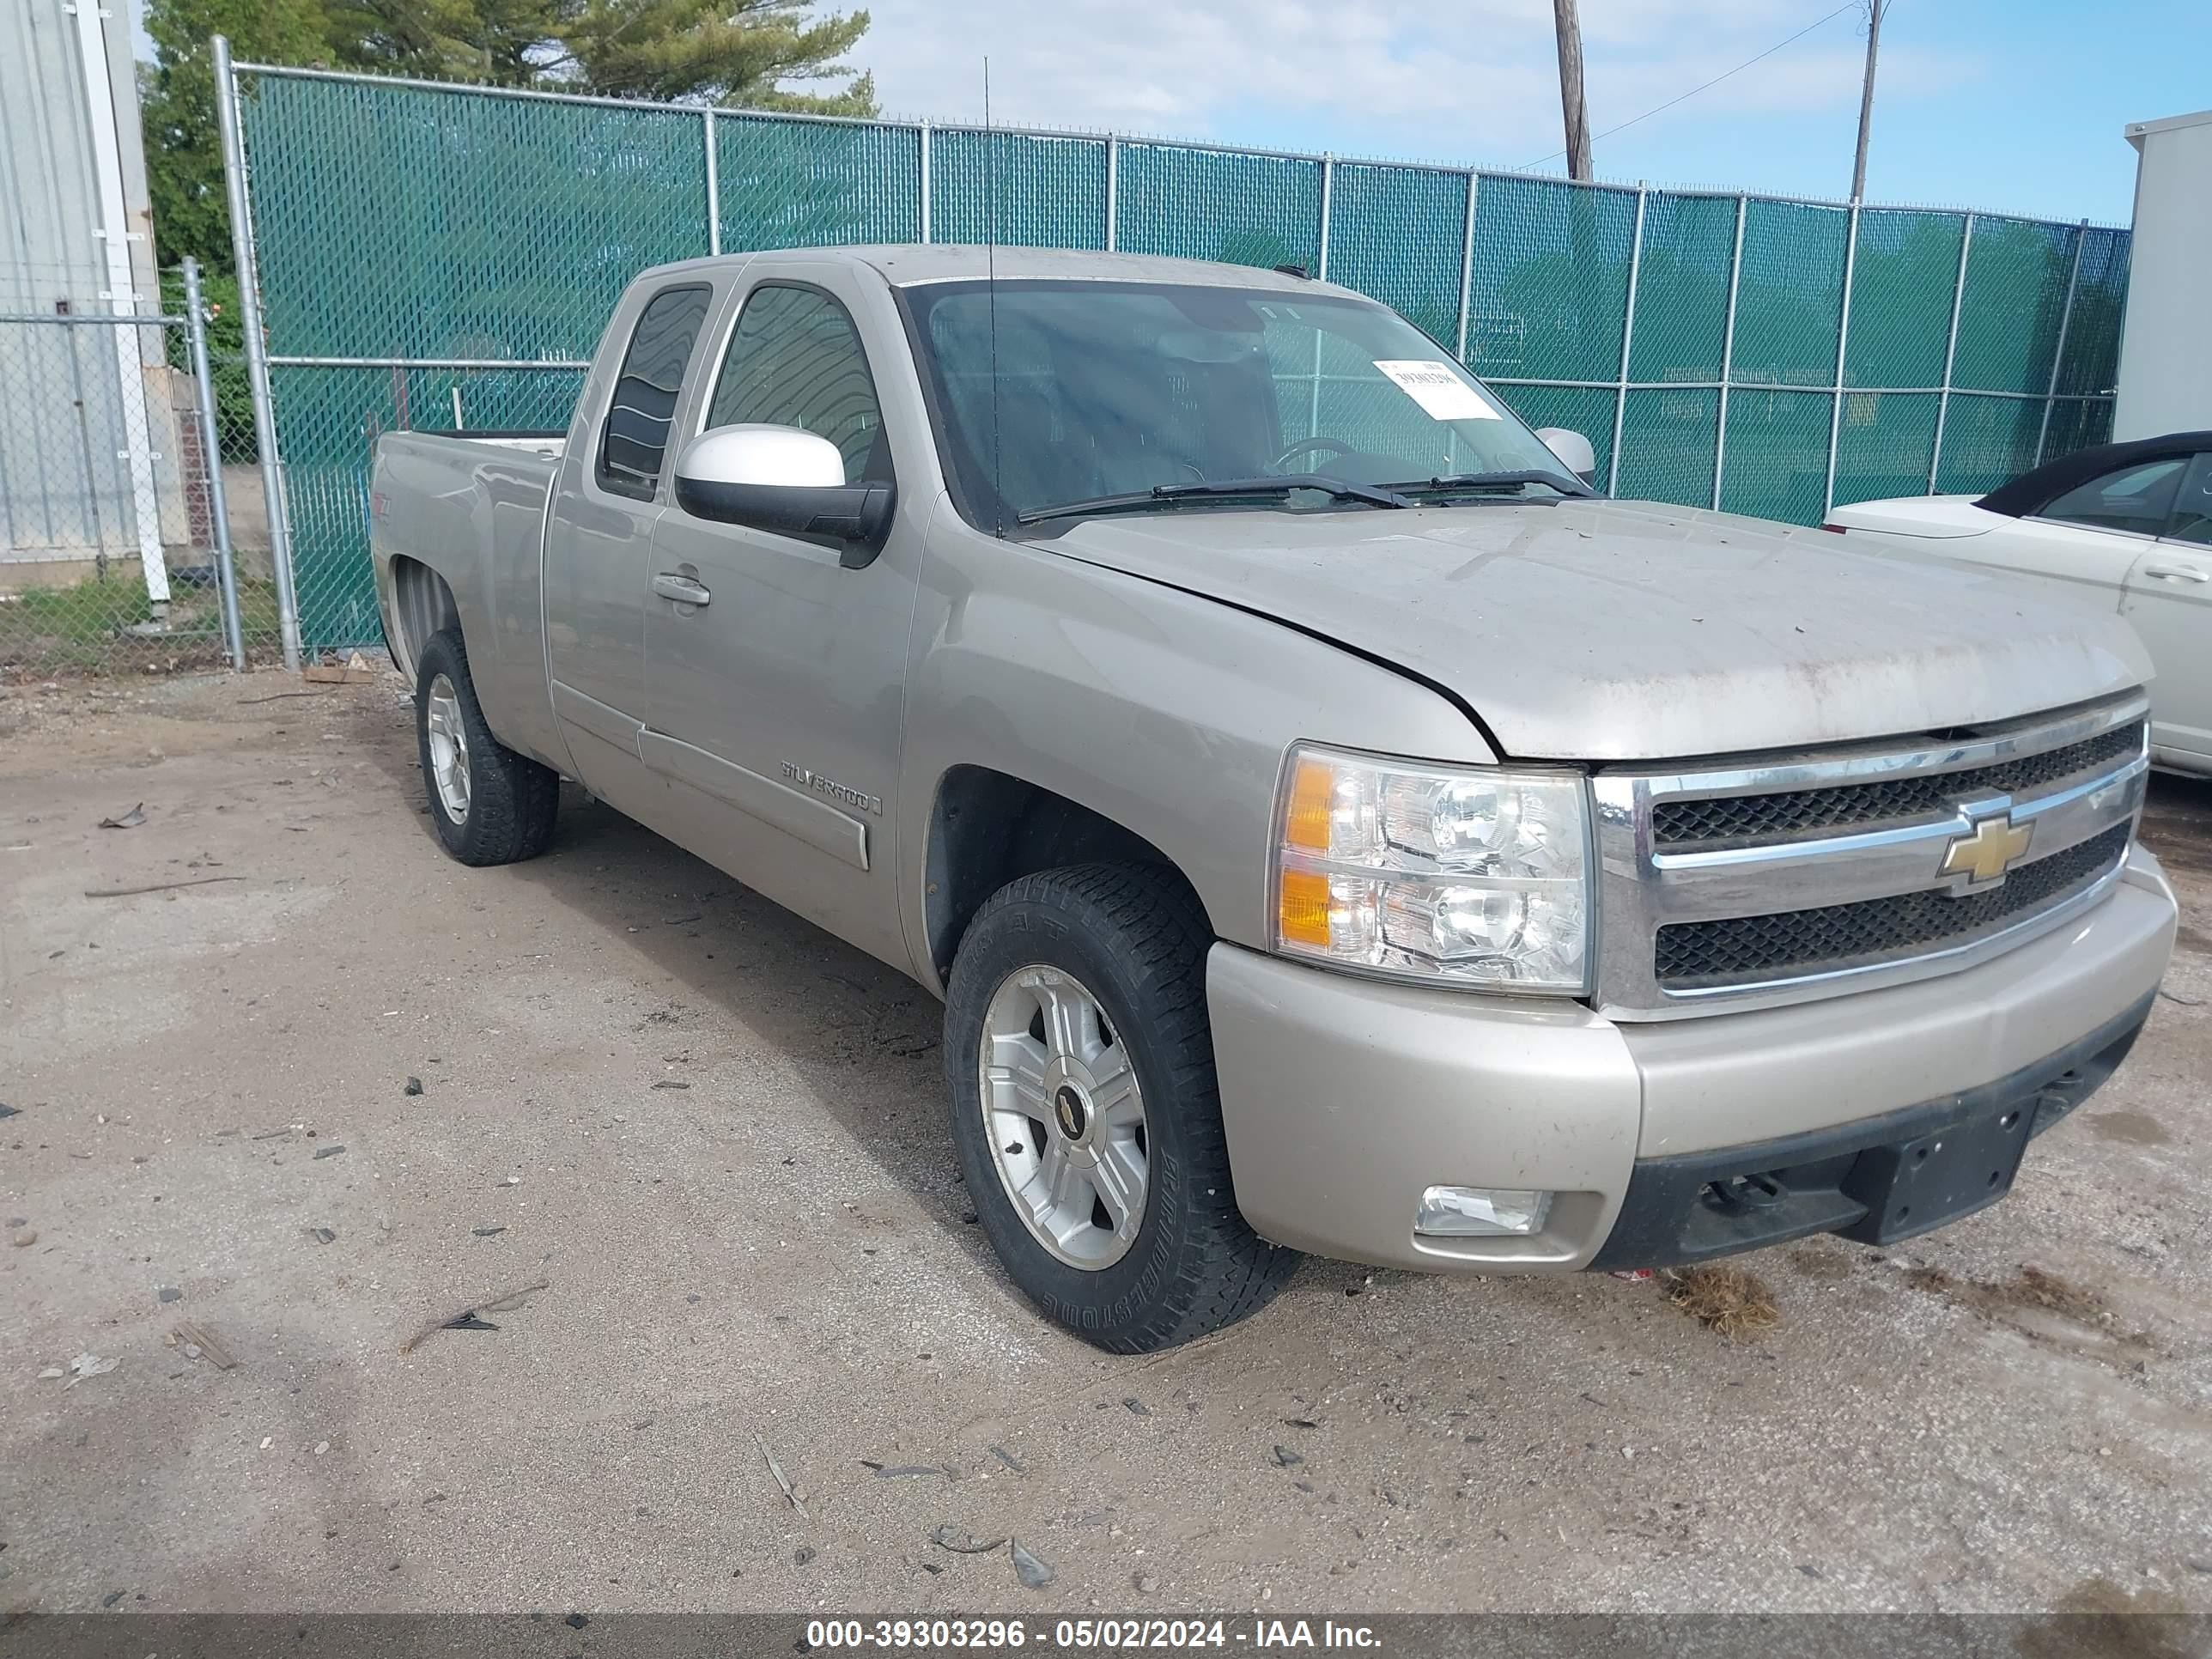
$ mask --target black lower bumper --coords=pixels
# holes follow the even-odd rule
[[[1637,1162],[1616,1224],[1589,1265],[1595,1269],[1687,1265],[1815,1233],[1832,1232],[1866,1243],[1886,1243],[1927,1231],[1991,1205],[2008,1193],[2027,1140],[2066,1116],[2107,1079],[2131,1048],[2151,1009],[2149,995],[2130,1010],[2054,1054],[1988,1085],[1831,1128],[1749,1145]]]

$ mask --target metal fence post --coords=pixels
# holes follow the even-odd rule
[[[1638,284],[1640,275],[1640,257],[1648,191],[1640,182],[1637,192],[1622,336],[1620,344],[1616,399],[1607,471],[1607,495],[1617,493]]]
[[[1970,212],[1966,216],[1962,231],[1961,247],[1954,283],[1954,302],[1950,317],[1938,411],[1929,471],[1927,494],[1937,494],[1937,483],[1954,380],[1954,370],[1962,307],[1976,216]]]
[[[236,84],[228,40],[218,33],[211,40],[217,108],[235,266],[240,293],[240,319],[265,500],[283,666],[288,672],[297,672],[301,665],[301,635],[294,588],[289,509],[285,501],[259,297]]]
[[[234,670],[243,670],[246,665],[233,549],[228,529],[227,497],[222,476],[221,442],[205,332],[205,314],[198,261],[188,257],[181,264],[185,292],[185,318],[191,367],[195,380],[197,415],[201,429],[201,445],[207,472],[208,502],[216,547],[218,587],[227,649]]]
[[[1856,202],[1850,207],[1845,260],[1843,275],[1838,331],[1822,515],[1824,520],[1833,506],[1846,376],[1846,362],[1861,208]]]
[[[2074,306],[2088,227],[2085,219],[2077,225],[2074,252],[2058,333],[2055,343],[2034,465],[2042,465]]]
[[[1115,252],[1117,245],[1119,138],[1109,133],[1107,137],[1106,168],[1104,251]]]
[[[715,126],[715,112],[711,106],[702,110],[703,127],[706,201],[708,221],[708,246],[710,256],[718,255],[722,252],[720,221],[718,156]]]
[[[932,202],[933,130],[930,123],[925,122],[919,126],[919,240],[925,245],[932,241]],[[995,155],[992,163],[995,168]]]
[[[1331,238],[1332,204],[1334,161],[1332,155],[1324,154],[1321,161],[1321,194],[1318,229],[1317,279],[1328,279]]]
[[[1470,169],[1468,174],[1459,289],[1456,356],[1462,366],[1467,362],[1470,316],[1472,268],[1478,192],[1479,173]]]
[[[1711,510],[1721,509],[1729,398],[1733,368],[1733,337],[1736,318],[1748,197],[1739,193],[1724,321],[1723,355],[1720,370],[1715,460],[1711,496]]]

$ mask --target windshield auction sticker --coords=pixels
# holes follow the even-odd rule
[[[1443,362],[1431,360],[1374,360],[1374,366],[1409,395],[1434,421],[1501,418],[1498,410]]]

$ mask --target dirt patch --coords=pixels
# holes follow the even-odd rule
[[[1986,1280],[1961,1278],[1937,1266],[1921,1266],[1906,1271],[1904,1280],[1913,1289],[1943,1297],[1990,1322],[2003,1325],[2036,1341],[2129,1369],[2159,1352],[2146,1332],[2124,1333],[2118,1328],[2114,1312],[2103,1294],[2025,1263],[2010,1280]]]
[[[2145,1113],[2126,1110],[2113,1110],[2089,1115],[2085,1119],[2089,1130],[2103,1140],[2145,1146],[2164,1146],[2171,1144],[2171,1136],[2159,1121]]]
[[[1768,1285],[1755,1274],[1735,1266],[1715,1264],[1668,1271],[1661,1276],[1671,1304],[1717,1334],[1734,1339],[1749,1337],[1779,1324],[1782,1313]]]
[[[2106,1578],[2084,1579],[2058,1598],[2051,1620],[2031,1626],[2018,1635],[2015,1645],[2025,1659],[2180,1659],[2190,1651],[2201,1620],[2191,1620],[2179,1597],[2150,1586],[2134,1592]]]
[[[1853,1266],[1850,1257],[1840,1250],[1819,1245],[1808,1245],[1792,1249],[1786,1253],[1785,1259],[1795,1271],[1807,1279],[1822,1282],[1838,1282],[1850,1276]]]
[[[2181,951],[2199,955],[2212,956],[2212,934],[2185,922],[2178,927],[2176,937],[2176,949]]]

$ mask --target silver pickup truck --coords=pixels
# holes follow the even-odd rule
[[[1015,1282],[1051,1317],[1103,1348],[1149,1351],[1211,1332],[1263,1306],[1308,1251],[1397,1268],[1480,1273],[1689,1263],[1819,1231],[1882,1243],[1945,1224],[2003,1197],[2028,1146],[2112,1073],[2145,1021],[2176,930],[2173,894],[2134,834],[2147,781],[2145,659],[2130,631],[1988,574],[1860,556],[1815,532],[1593,493],[1586,441],[1533,433],[1431,339],[1382,305],[1302,275],[1109,254],[924,246],[736,254],[647,270],[622,298],[562,435],[395,433],[378,441],[371,502],[375,579],[393,659],[416,684],[422,764],[438,836],[464,863],[501,864],[548,846],[562,776],[941,996],[952,1143],[981,1223]]]

